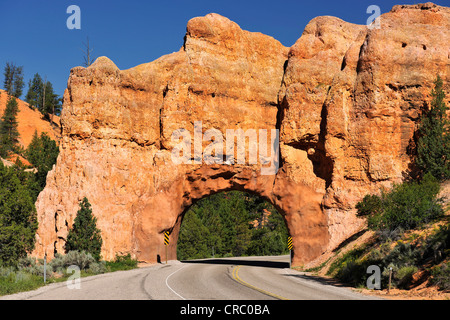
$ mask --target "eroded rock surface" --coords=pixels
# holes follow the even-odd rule
[[[62,253],[68,229],[72,224],[82,197],[87,196],[92,205],[103,239],[103,258],[112,259],[118,254],[130,253],[142,261],[155,262],[158,256],[165,258],[163,232],[172,231],[168,259],[176,259],[176,241],[184,212],[195,201],[216,192],[235,189],[257,193],[272,202],[284,216],[294,242],[294,265],[309,263],[334,248],[363,227],[363,221],[356,217],[353,206],[366,194],[400,181],[410,168],[413,138],[419,115],[429,103],[434,80],[439,72],[448,92],[450,8],[427,4],[396,7],[380,17],[380,30],[352,24],[333,17],[319,17],[312,20],[294,46],[287,48],[271,37],[242,30],[237,24],[215,13],[188,21],[184,45],[179,51],[127,70],[120,70],[107,57],[101,57],[89,68],[78,67],[71,70],[61,119],[63,134],[58,162],[47,178],[47,186],[37,200],[39,225],[35,255]],[[260,174],[263,162],[230,165],[225,163],[212,164],[196,163],[194,137],[211,129],[219,130],[225,138],[227,129],[280,129],[280,167],[275,175]],[[192,161],[188,164],[175,164],[170,153],[180,142],[171,139],[173,132],[182,127],[192,136]],[[205,139],[199,149],[210,148],[211,140]]]

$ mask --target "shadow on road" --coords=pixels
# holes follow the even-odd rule
[[[318,283],[324,285],[330,285],[336,287],[347,287],[349,286],[345,284],[331,278],[326,278],[318,276],[311,275],[295,274],[284,274],[284,276],[291,277],[296,277],[305,280]]]
[[[289,268],[289,263],[287,262],[267,261],[261,260],[257,260],[223,259],[205,259],[203,260],[182,260],[181,263],[215,264],[224,265],[243,265],[260,267],[275,268]]]

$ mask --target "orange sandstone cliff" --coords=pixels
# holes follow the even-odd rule
[[[130,253],[141,261],[154,262],[165,255],[163,232],[170,231],[169,259],[175,259],[178,231],[185,211],[195,201],[216,192],[235,189],[257,193],[273,203],[283,215],[294,243],[293,265],[315,261],[361,229],[365,223],[355,215],[354,205],[366,194],[400,181],[410,171],[415,132],[420,114],[429,104],[433,83],[438,73],[443,78],[445,91],[449,92],[449,45],[450,9],[428,3],[396,7],[381,16],[379,30],[349,23],[334,17],[319,17],[312,20],[294,45],[289,49],[270,36],[242,30],[237,24],[217,14],[194,18],[188,22],[184,45],[179,51],[127,70],[120,70],[106,57],[99,58],[90,68],[77,67],[71,70],[61,117],[62,133],[61,150],[56,167],[47,176],[47,185],[36,202],[39,224],[35,255],[62,253],[66,236],[78,209],[78,203],[85,195],[89,199],[103,236],[102,258],[113,259],[116,254]],[[260,174],[264,162],[237,164],[173,163],[170,153],[178,142],[171,139],[173,132],[182,127],[195,138],[197,121],[202,122],[201,133],[213,128],[225,135],[226,129],[278,129],[280,133],[279,171],[271,175]],[[202,141],[200,148],[205,151],[211,141]]]

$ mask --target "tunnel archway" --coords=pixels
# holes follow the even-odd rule
[[[321,205],[322,195],[315,192],[309,187],[293,181],[286,177],[284,171],[280,170],[277,175],[267,176],[259,175],[257,171],[245,166],[235,167],[220,165],[203,165],[191,171],[186,175],[175,180],[167,189],[149,197],[142,197],[142,201],[146,202],[137,221],[136,236],[136,255],[139,260],[154,262],[157,255],[172,260],[177,260],[177,245],[181,224],[188,209],[196,202],[211,195],[226,191],[242,191],[256,195],[270,202],[283,217],[287,229],[293,240],[292,265],[301,265],[316,258],[326,251],[329,239],[327,220]],[[164,242],[164,234],[167,230],[170,234],[170,243],[166,246]],[[158,215],[155,211],[163,213]]]
[[[240,191],[226,191],[211,195],[200,200],[187,209],[182,218],[177,245],[177,260],[183,260],[248,256],[270,256],[288,254],[289,250],[287,244],[289,235],[284,218],[270,202],[254,194]]]

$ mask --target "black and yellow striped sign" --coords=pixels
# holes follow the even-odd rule
[[[169,245],[169,236],[170,232],[168,231],[167,230],[164,234],[164,243],[165,245]]]
[[[293,246],[292,239],[292,237],[288,237],[288,243],[287,241],[288,247],[289,248],[287,249],[292,250]]]

